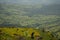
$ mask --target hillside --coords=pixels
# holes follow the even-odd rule
[[[0,28],[0,40],[59,40],[55,37],[57,36],[54,36],[51,32],[45,31],[47,32],[36,29],[30,28],[29,29],[27,28]],[[32,34],[33,32],[33,36]],[[33,38],[32,39],[32,37],[33,37]]]
[[[48,30],[54,34],[58,35],[58,38],[60,38],[60,5],[56,5],[58,4],[54,5],[47,6],[41,5],[43,6],[37,5],[33,5],[35,6],[29,5],[24,5],[10,4],[3,4],[5,3],[1,4],[0,2],[0,26],[1,28],[6,27],[10,28],[9,27],[23,28],[30,28],[43,29],[43,28],[47,31]]]

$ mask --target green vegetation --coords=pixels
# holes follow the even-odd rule
[[[32,5],[0,4],[0,26],[4,32],[3,32],[3,34],[0,35],[2,37],[2,40],[5,40],[3,39],[5,37],[5,38],[7,38],[7,36],[9,36],[9,38],[7,39],[6,40],[15,40],[15,37],[14,36],[11,36],[12,34],[11,35],[9,33],[12,32],[13,33],[15,30],[12,29],[8,29],[8,31],[10,31],[10,32],[8,32],[6,31],[7,29],[3,30],[3,27],[5,28],[5,27],[8,27],[9,28],[9,27],[12,27],[12,28],[16,27],[16,28],[33,28],[33,29],[38,29],[41,34],[43,36],[43,39],[45,39],[45,40],[55,40],[55,37],[57,37],[57,39],[56,40],[60,38],[60,16],[59,15],[45,15],[45,14],[42,14],[42,13],[40,14],[39,12],[36,13],[35,10],[40,11],[38,10],[40,6],[37,5],[37,6],[34,7],[34,6],[31,6]],[[40,32],[40,30],[44,29],[45,31],[48,31],[51,32],[52,35],[54,35],[54,38],[50,34],[48,37],[47,32],[44,33],[42,31]],[[21,35],[23,35],[23,33],[20,32],[20,33],[18,32],[19,35],[21,33]],[[29,39],[30,40],[30,38],[26,38],[27,40]],[[16,31],[15,33],[17,33]],[[53,39],[51,39],[52,37]],[[25,35],[26,36],[27,34]],[[11,39],[8,39],[11,38]],[[6,36],[6,35],[8,35]],[[32,31],[31,31],[32,32]],[[28,34],[29,34],[29,33]],[[16,34],[15,34],[16,35]],[[4,36],[4,37],[3,36]],[[6,36],[6,37],[5,37]],[[45,38],[46,38],[46,39]]]
[[[0,40],[57,40],[57,38],[52,34],[50,33],[52,32],[44,31],[40,30],[31,28],[0,28]],[[33,34],[33,32],[34,32],[34,33]]]

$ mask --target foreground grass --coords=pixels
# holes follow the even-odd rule
[[[48,31],[38,30],[39,29],[27,28],[0,28],[0,40],[57,40],[57,38],[52,34]]]

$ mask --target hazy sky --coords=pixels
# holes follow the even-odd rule
[[[39,4],[37,3],[42,4],[46,4],[44,5],[51,4],[60,4],[60,0],[0,0],[0,2],[8,2],[17,3],[28,4]]]

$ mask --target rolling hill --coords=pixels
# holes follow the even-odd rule
[[[59,32],[60,28],[60,5],[58,4],[46,5],[48,6],[42,5],[43,6],[37,5],[32,5],[34,6],[30,5],[21,5],[17,4],[19,5],[15,4],[3,4],[5,3],[1,4],[0,2],[0,27],[15,27],[19,28],[17,27],[21,28],[19,27],[26,28],[32,28],[43,29],[43,28],[47,31],[48,30],[52,32],[54,33],[52,34],[57,34],[59,39],[60,37],[60,30]]]

